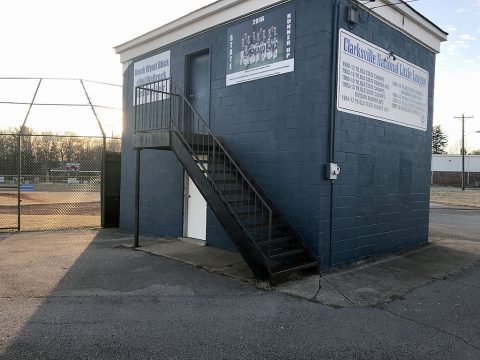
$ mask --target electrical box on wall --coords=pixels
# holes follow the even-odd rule
[[[326,167],[326,175],[327,179],[332,180],[336,180],[338,176],[340,173],[340,168],[338,164],[333,163],[329,163]]]
[[[357,7],[349,6],[348,9],[347,17],[347,21],[351,24],[358,24],[359,22],[359,8]]]

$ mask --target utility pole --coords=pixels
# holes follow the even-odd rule
[[[462,144],[461,148],[462,160],[462,191],[466,190],[465,189],[465,147],[464,140],[465,136],[464,127],[465,119],[471,119],[474,117],[472,116],[466,116],[463,113],[461,117],[453,117],[456,119],[461,119],[462,121]]]

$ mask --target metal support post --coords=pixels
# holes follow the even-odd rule
[[[21,213],[20,209],[21,203],[21,174],[22,164],[21,159],[22,161],[21,154],[21,137],[19,133],[17,136],[17,149],[18,161],[17,182],[17,231],[21,231]]]
[[[140,160],[141,148],[136,148],[136,164],[135,187],[135,198],[134,221],[134,248],[139,247],[139,217],[140,195]]]
[[[104,217],[105,201],[105,182],[104,180],[105,176],[104,171],[105,173],[105,162],[106,140],[106,134],[97,114],[95,107],[92,102],[89,96],[83,81],[81,78],[80,82],[83,89],[88,102],[95,118],[98,126],[101,132],[103,139],[103,144],[101,164],[101,176],[100,180],[101,192],[100,197],[101,195],[101,227],[104,227],[105,215]]]
[[[102,150],[101,169],[101,179],[100,177],[101,195],[101,225],[102,229],[105,225],[105,173],[106,165],[105,167],[106,155],[106,138],[107,137],[103,136],[103,146]]]
[[[27,113],[21,126],[18,133],[17,147],[18,155],[18,170],[17,183],[18,187],[17,194],[17,231],[21,231],[21,207],[20,209],[21,203],[21,179],[22,167],[21,144],[21,138],[30,113],[42,81],[40,78],[35,92],[29,106]]]

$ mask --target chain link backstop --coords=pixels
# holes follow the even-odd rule
[[[121,87],[114,85],[76,79],[40,79],[0,78],[0,84],[7,83],[7,87],[0,92],[1,118],[11,119],[16,114],[10,110],[20,107],[23,114],[19,119],[13,122],[14,126],[0,128],[0,231],[25,231],[99,227],[103,225],[103,217],[105,156],[105,152],[120,152],[120,139],[113,136],[114,123],[110,123],[112,135],[108,137],[101,119],[107,117],[106,111],[114,111],[121,115],[121,111],[111,106],[104,106],[94,103],[89,91],[93,94],[95,99],[100,99],[103,89],[96,89],[93,85],[107,86],[121,94]],[[33,98],[28,101],[7,98],[18,81],[23,85],[28,81],[32,82]],[[83,125],[95,125],[95,136],[82,136],[74,129],[78,124]],[[66,90],[75,87],[72,103],[57,101]],[[72,121],[73,109],[83,112],[80,119]],[[38,130],[47,124],[49,130]],[[116,115],[114,121],[119,122],[121,116]],[[53,100],[49,102],[45,102],[49,95]],[[57,127],[63,129],[63,134],[55,129]],[[59,110],[72,110],[68,114]],[[52,88],[48,82],[58,85]],[[38,112],[48,108],[50,112]],[[10,124],[7,120],[0,125]]]
[[[103,160],[105,151],[118,151],[119,139],[106,139],[105,144],[102,137],[91,137],[42,134],[14,135],[1,133],[0,138],[0,229],[5,231],[20,230],[28,231],[96,227],[101,227],[102,183]]]

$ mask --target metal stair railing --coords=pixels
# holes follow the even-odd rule
[[[149,132],[159,130],[166,130],[170,129],[170,123],[169,118],[170,116],[172,103],[174,99],[170,93],[170,82],[168,79],[154,82],[136,87],[134,96],[135,110],[135,133],[144,132]]]
[[[260,253],[264,256],[257,243],[259,237],[267,241],[267,256],[271,256],[271,248],[273,221],[273,211],[267,202],[255,188],[241,168],[231,156],[203,118],[172,79],[168,78],[137,87],[135,94],[135,132],[149,132],[159,130],[176,131],[182,141],[207,178],[244,230],[255,244]],[[226,194],[228,183],[236,189],[238,198],[229,201]],[[261,230],[256,232],[247,228],[246,223],[251,228]]]

